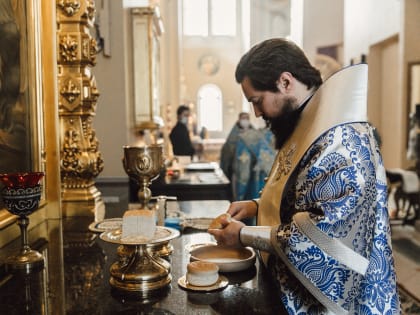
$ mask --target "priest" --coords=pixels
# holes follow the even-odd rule
[[[223,228],[209,230],[220,244],[232,246],[251,246],[259,251],[261,259],[279,288],[279,297],[290,314],[400,314],[388,217],[386,176],[379,148],[374,136],[374,129],[367,121],[366,113],[367,93],[367,64],[360,64],[343,69],[334,74],[323,83],[319,71],[311,65],[302,50],[292,42],[282,39],[269,39],[258,44],[243,56],[237,66],[235,76],[249,102],[253,105],[255,115],[266,120],[275,136],[278,152],[271,169],[270,174],[259,199],[233,202],[227,210],[234,220],[222,222]],[[242,219],[257,216],[257,226],[245,226]]]

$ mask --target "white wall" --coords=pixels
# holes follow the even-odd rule
[[[369,119],[376,124],[384,139],[382,151],[386,168],[406,168],[410,166],[410,162],[406,160],[408,109],[408,78],[407,67],[408,63],[416,60],[420,62],[420,0],[345,0],[344,33],[344,57],[347,61],[352,58],[359,59],[361,54],[366,54],[369,67],[369,96],[368,109]]]
[[[317,53],[317,48],[326,46],[339,45],[343,43],[343,0],[304,0],[303,17],[302,47],[311,61]]]
[[[250,27],[250,43],[253,45],[263,40],[274,37],[285,37],[289,36],[291,32],[290,18],[290,1],[286,0],[253,0],[251,3],[251,11],[252,13]]]
[[[353,58],[359,58],[361,54],[368,54],[369,50],[369,46],[384,40],[394,35],[399,33],[400,29],[401,9],[400,10],[402,0],[344,0],[344,42],[345,42],[343,55],[346,62]]]
[[[111,50],[111,56],[107,57],[100,53],[97,56],[97,64],[92,70],[97,82],[97,86],[100,94],[96,111],[96,115],[93,119],[93,124],[99,143],[99,151],[101,152],[104,162],[104,170],[100,173],[99,177],[125,177],[126,175],[121,162],[122,154],[122,146],[129,144],[128,135],[126,89],[125,53],[124,44],[124,27],[122,1],[109,1],[110,8],[109,12],[110,20],[110,37],[109,42]]]
[[[404,167],[405,146],[405,112],[401,100],[401,95],[403,87],[401,79],[402,73],[402,63],[399,54],[400,47],[399,36],[401,29],[401,0],[373,0],[369,1],[357,0],[345,0],[344,33],[344,49],[343,54],[347,64],[351,58],[359,63],[361,54],[366,55],[369,66],[368,107],[368,120],[376,126],[382,139],[382,151],[385,167],[389,168]]]

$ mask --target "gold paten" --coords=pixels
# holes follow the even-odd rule
[[[122,230],[118,229],[105,232],[100,235],[101,239],[111,243],[120,244],[117,249],[118,260],[111,265],[110,270],[110,285],[114,288],[124,293],[132,292],[141,293],[143,297],[147,297],[151,293],[164,288],[168,286],[172,280],[171,271],[171,265],[169,261],[161,257],[158,252],[153,251],[171,240],[179,236],[180,232],[171,228],[157,226],[155,237],[150,240],[137,243],[125,242],[121,238]]]
[[[94,185],[94,180],[103,169],[103,162],[101,154],[98,150],[98,141],[92,126],[99,94],[94,76],[91,72],[91,68],[96,64],[96,41],[90,34],[90,28],[94,26],[95,6],[94,1],[87,0],[73,1],[57,1],[57,39],[58,87],[58,100],[60,131],[60,146],[63,216],[83,216],[94,217],[96,222],[104,218],[104,204],[101,198],[101,194]]]

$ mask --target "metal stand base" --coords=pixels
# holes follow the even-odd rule
[[[38,252],[34,250],[28,250],[15,256],[11,256],[6,259],[5,264],[7,270],[12,273],[17,272],[28,274],[33,273],[31,272],[42,270],[44,267],[44,257]]]

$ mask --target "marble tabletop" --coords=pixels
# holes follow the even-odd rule
[[[16,314],[98,314],[102,315],[127,314],[275,314],[287,314],[269,277],[258,262],[247,270],[223,274],[229,281],[228,286],[221,291],[209,292],[196,292],[183,290],[177,283],[178,279],[185,275],[187,265],[189,261],[188,245],[214,241],[211,235],[202,230],[189,229],[182,232],[180,236],[170,241],[174,249],[172,254],[167,258],[171,266],[171,283],[160,290],[154,290],[152,294],[122,292],[110,286],[110,267],[117,259],[117,249],[119,245],[103,241],[98,237],[98,233],[93,233],[86,228],[91,222],[85,218],[68,218],[60,220],[50,220],[47,225],[50,230],[48,239],[37,240],[33,245],[46,256],[46,266],[42,271],[27,275],[12,275],[0,269],[0,308],[2,313],[11,315]],[[226,202],[218,201],[197,202],[190,201],[177,204],[191,218],[193,210],[199,208],[198,216],[212,215],[210,209],[216,213],[225,211]],[[109,217],[116,217],[111,212]]]

